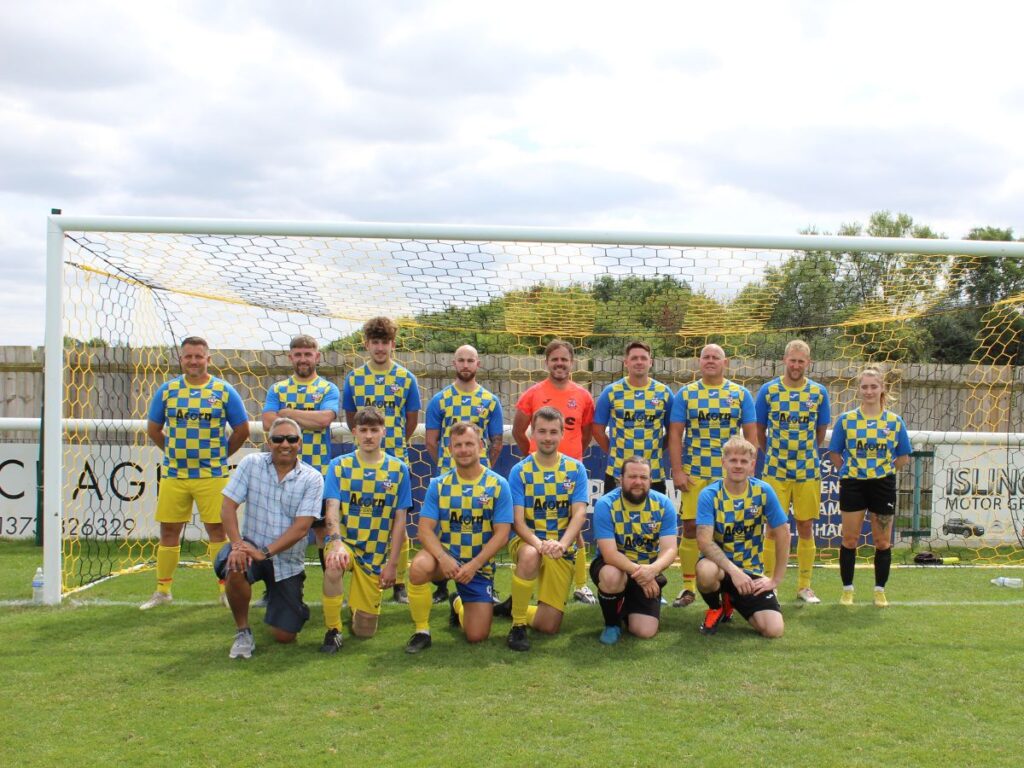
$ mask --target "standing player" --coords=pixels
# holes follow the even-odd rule
[[[451,469],[452,463],[449,448],[449,431],[454,424],[463,421],[477,424],[489,442],[489,450],[481,452],[480,461],[489,468],[496,465],[502,449],[504,424],[501,404],[498,398],[477,382],[477,373],[479,366],[479,356],[476,349],[469,345],[463,345],[456,350],[453,361],[456,375],[455,381],[434,395],[427,405],[425,442],[427,451],[437,466],[439,475]],[[435,584],[434,603],[444,602],[448,595],[445,581]]]
[[[755,401],[758,446],[766,453],[762,477],[774,490],[785,514],[792,507],[798,534],[797,552],[798,568],[797,598],[809,604],[821,603],[810,586],[816,551],[813,524],[820,514],[821,486],[819,446],[823,445],[831,415],[829,396],[825,387],[805,376],[811,359],[809,346],[801,340],[792,340],[786,346],[783,359],[784,374],[762,385]],[[766,548],[764,562],[766,573],[774,573],[775,555],[773,548]]]
[[[511,590],[511,613],[513,624],[507,640],[508,647],[516,651],[529,651],[527,625],[549,635],[559,631],[573,574],[572,558],[575,553],[577,537],[585,520],[589,493],[588,475],[582,462],[559,453],[558,448],[564,434],[564,419],[557,409],[545,405],[532,414],[531,434],[537,450],[514,466],[509,476],[514,514],[515,536],[509,544],[510,557],[515,565]],[[538,589],[538,604],[535,608],[529,603],[536,585]]]
[[[662,572],[674,562],[677,552],[678,521],[675,509],[667,496],[651,489],[650,467],[645,458],[633,456],[626,459],[622,467],[621,486],[597,500],[594,512],[594,527],[599,553],[590,566],[591,577],[597,586],[605,625],[600,637],[600,642],[610,645],[619,641],[623,619],[631,634],[641,638],[654,637],[660,626],[661,592],[666,580]]]
[[[697,517],[697,538],[702,556],[697,565],[697,584],[708,608],[700,630],[703,634],[715,634],[721,622],[730,620],[734,608],[764,637],[774,638],[783,635],[784,622],[775,590],[785,576],[786,564],[784,555],[789,549],[788,519],[771,487],[766,483],[752,477],[756,462],[757,448],[741,436],[733,436],[723,446],[724,478],[712,483],[700,493]],[[774,571],[768,576],[762,567],[763,535],[766,528],[770,530],[776,555]]]
[[[666,428],[672,404],[672,393],[669,387],[649,377],[653,359],[650,346],[642,341],[631,341],[625,348],[625,367],[628,375],[605,387],[597,400],[594,422],[594,440],[609,457],[604,482],[604,492],[609,493],[616,487],[626,456],[637,455],[647,458],[651,465],[651,488],[665,494],[667,489],[663,463]]]
[[[343,382],[342,401],[349,430],[354,430],[356,412],[371,405],[381,411],[385,419],[384,452],[408,464],[407,444],[416,430],[421,402],[416,376],[393,360],[397,330],[396,324],[388,317],[374,317],[363,325],[364,344],[370,358],[365,364],[350,371]],[[408,539],[399,562],[393,597],[396,602],[408,603],[403,579],[408,566]]]
[[[489,637],[493,614],[493,558],[507,542],[513,519],[513,508],[508,482],[494,471],[483,466],[479,459],[483,443],[479,429],[474,423],[460,422],[450,429],[450,449],[455,468],[431,481],[420,511],[419,538],[422,548],[412,561],[409,574],[409,603],[415,631],[405,649],[407,653],[417,653],[431,646],[430,615],[432,604],[429,582],[444,579],[455,580],[458,593],[452,604],[452,612],[464,629],[466,640],[474,644]]]
[[[324,491],[327,552],[323,591],[324,599],[323,609],[327,631],[320,651],[332,654],[342,647],[341,610],[344,598],[342,578],[346,570],[352,572],[348,605],[352,613],[352,633],[358,637],[370,637],[376,632],[380,611],[382,591],[395,583],[397,565],[406,537],[405,528],[407,512],[412,505],[410,472],[406,464],[384,453],[381,448],[385,429],[385,419],[375,408],[366,408],[356,413],[354,435],[357,450],[330,461]]]
[[[875,605],[882,608],[888,605],[885,589],[891,566],[892,531],[897,499],[896,472],[908,464],[912,448],[905,424],[901,417],[885,408],[886,394],[883,376],[878,369],[868,367],[862,370],[857,379],[860,407],[838,416],[829,447],[830,458],[840,475],[840,509],[842,516],[842,545],[840,551],[840,571],[843,587],[840,604],[852,606],[854,596],[853,585],[857,546],[865,514],[869,512],[874,549]]]
[[[309,335],[297,335],[290,342],[288,358],[293,367],[293,375],[272,385],[267,391],[261,419],[265,433],[277,418],[290,418],[300,425],[303,431],[301,459],[321,473],[325,473],[331,458],[330,445],[330,426],[338,416],[340,396],[337,386],[318,375],[317,370],[321,357],[316,340]],[[312,527],[316,540],[322,568],[324,562],[323,543],[324,529],[322,516],[314,522]]]
[[[685,607],[693,603],[695,598],[695,568],[699,553],[696,537],[696,522],[697,504],[700,492],[722,474],[722,446],[732,436],[741,433],[750,442],[756,441],[755,410],[752,396],[745,387],[724,378],[728,360],[722,348],[716,344],[708,344],[701,350],[699,361],[701,378],[681,388],[674,398],[668,427],[668,446],[674,486],[682,492],[681,502],[682,536],[680,551],[680,561],[683,577],[683,588],[673,603],[673,607]]]
[[[593,398],[585,388],[571,381],[571,374],[574,362],[574,349],[571,343],[563,340],[553,340],[545,348],[545,361],[548,372],[547,378],[528,388],[518,399],[512,427],[513,437],[522,455],[528,456],[535,448],[527,435],[533,413],[543,406],[553,406],[564,416],[564,435],[559,448],[559,452],[580,461],[591,440],[593,428],[594,404]],[[574,575],[574,599],[587,604],[596,604],[596,599],[586,583],[586,565],[585,546],[581,535],[577,539],[578,549],[575,560]]]
[[[184,526],[190,520],[194,503],[208,533],[210,558],[219,551],[226,538],[221,519],[221,497],[228,480],[227,460],[245,443],[250,431],[242,399],[230,384],[207,373],[210,360],[209,345],[203,338],[192,336],[182,340],[178,358],[184,374],[162,384],[155,393],[148,412],[147,436],[164,454],[157,504],[156,519],[159,523],[160,535],[156,564],[157,590],[139,609],[146,610],[172,602],[171,586],[180,555],[180,541]],[[221,581],[221,602],[226,602]]]

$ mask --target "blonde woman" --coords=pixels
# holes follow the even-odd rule
[[[874,565],[875,582],[874,603],[880,608],[888,605],[885,589],[890,570],[892,534],[897,499],[896,472],[908,463],[912,449],[906,427],[901,417],[885,408],[886,394],[884,379],[879,369],[869,367],[862,370],[857,378],[859,408],[841,414],[836,422],[829,447],[830,457],[840,476],[840,494],[839,505],[842,516],[842,545],[840,549],[840,573],[843,585],[841,604],[852,605],[854,601],[853,580],[857,546],[865,514],[870,513],[872,539],[875,548]]]

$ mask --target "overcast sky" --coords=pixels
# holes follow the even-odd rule
[[[3,0],[0,48],[0,344],[42,344],[45,216],[52,207],[80,214],[476,223],[784,234],[812,225],[828,231],[882,209],[905,212],[952,238],[976,226],[1010,227],[1024,235],[1024,73],[1019,60],[1022,11],[1012,3],[789,2],[758,3],[448,2],[138,2],[25,3]]]

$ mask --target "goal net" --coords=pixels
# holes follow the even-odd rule
[[[655,352],[653,376],[676,390],[697,376],[696,356],[704,343],[720,343],[730,358],[727,376],[755,392],[777,374],[786,342],[801,337],[812,349],[811,377],[829,388],[834,416],[855,405],[854,376],[865,362],[875,363],[885,372],[892,409],[905,417],[916,452],[900,479],[896,535],[897,560],[925,548],[976,563],[1020,562],[1024,537],[1020,332],[1024,324],[1024,245],[1018,243],[811,236],[776,238],[485,227],[112,219],[52,216],[47,351],[48,416],[47,453],[47,496],[48,570],[59,566],[62,594],[124,570],[154,563],[157,527],[153,520],[161,454],[145,438],[146,409],[159,384],[178,374],[177,344],[188,335],[204,336],[211,344],[212,371],[239,390],[255,430],[268,386],[292,373],[286,357],[290,337],[302,333],[318,338],[324,356],[318,372],[340,386],[346,372],[363,361],[360,325],[371,316],[389,315],[400,325],[397,360],[417,375],[424,401],[452,380],[451,354],[460,344],[472,344],[481,352],[480,382],[500,397],[508,424],[519,393],[546,374],[540,352],[551,338],[569,339],[577,348],[575,380],[595,394],[622,375],[622,348],[629,339],[646,340]],[[822,562],[835,560],[839,541],[838,480],[826,466],[821,516],[815,527]],[[433,468],[413,441],[414,496],[421,497]],[[184,554],[202,562],[207,552],[196,517],[186,528]],[[597,494],[605,467],[595,449],[588,461]],[[336,452],[348,438],[338,424],[333,437]],[[245,450],[260,449],[257,431]]]

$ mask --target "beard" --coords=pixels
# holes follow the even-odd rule
[[[457,371],[456,374],[457,379],[463,382],[468,382],[473,380],[476,375],[476,371]]]
[[[648,497],[648,490],[638,491],[629,491],[623,488],[622,493],[623,498],[628,502],[635,505],[641,504]]]

